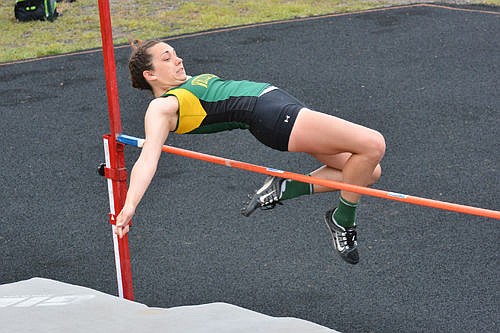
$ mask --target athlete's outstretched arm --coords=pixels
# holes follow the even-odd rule
[[[129,230],[129,224],[134,214],[137,207],[149,186],[156,171],[157,165],[162,152],[162,147],[167,138],[170,131],[174,130],[177,124],[177,119],[178,101],[174,96],[163,98],[157,98],[151,102],[146,112],[145,119],[145,141],[139,157],[133,166],[130,178],[130,182],[124,206],[117,217],[116,224],[116,233],[121,239]]]

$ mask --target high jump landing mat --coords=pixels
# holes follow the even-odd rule
[[[0,332],[35,332],[40,333],[53,332],[104,332],[108,333],[127,332],[218,333],[232,332],[253,333],[263,332],[270,333],[299,333],[333,333],[338,332],[301,319],[286,317],[273,317],[226,303],[217,303],[169,308],[156,308],[100,292],[92,289],[43,278],[34,278],[9,284],[0,285]]]

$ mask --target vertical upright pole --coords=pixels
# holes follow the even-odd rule
[[[120,115],[118,90],[114,52],[114,48],[110,13],[109,0],[98,0],[105,74],[106,80],[106,89],[108,101],[108,109],[111,134],[104,136],[104,147],[106,163],[105,175],[108,182],[108,189],[110,204],[110,221],[112,228],[117,280],[118,286],[118,293],[120,297],[133,300],[133,294],[132,275],[128,242],[128,235],[120,239],[115,234],[115,215],[120,212],[123,207],[127,191],[127,176],[125,167],[124,150],[124,145],[118,142],[116,138],[122,131]]]

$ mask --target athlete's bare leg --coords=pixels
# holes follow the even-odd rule
[[[345,164],[351,156],[351,153],[342,153],[330,158],[323,160],[321,156],[316,156],[314,157],[324,164],[326,164],[309,174],[315,178],[326,179],[339,182],[344,182],[343,174],[342,171]],[[381,173],[381,169],[380,165],[377,165],[372,175],[371,180],[367,185],[371,185],[377,182],[380,177]],[[337,191],[332,188],[315,184],[313,185],[314,193],[319,193]]]
[[[366,186],[373,184],[380,177],[381,171],[379,163],[385,153],[385,142],[383,137],[379,132],[344,120],[333,116],[303,108],[296,119],[289,141],[289,151],[307,153],[326,165],[310,174],[315,177],[339,181],[355,185]],[[357,202],[361,196],[357,193],[342,191],[341,194],[343,198],[351,202]],[[314,186],[315,192],[322,192],[331,191],[331,189],[319,186]]]

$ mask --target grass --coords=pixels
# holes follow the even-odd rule
[[[131,38],[143,39],[167,37],[222,27],[234,26],[252,23],[303,17],[340,12],[355,11],[398,4],[398,1],[390,0],[269,0],[263,1],[251,0],[208,0],[178,1],[164,0],[160,1],[142,0],[109,0],[112,20],[114,44],[124,44]],[[0,2],[0,24],[4,33],[0,42],[0,62],[7,62],[95,48],[101,46],[98,0],[77,0],[73,3],[65,2],[58,3],[58,11],[63,14],[53,22],[42,21],[32,22],[17,22],[14,17],[14,0]],[[500,5],[500,0],[490,0],[474,2],[480,4]]]

